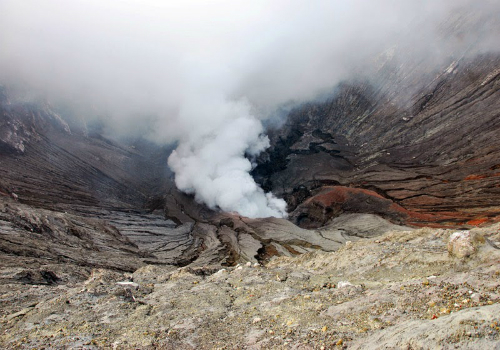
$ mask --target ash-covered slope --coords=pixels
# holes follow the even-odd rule
[[[302,227],[317,227],[343,212],[365,212],[379,214],[396,221],[413,224],[472,225],[498,220],[500,213],[500,90],[500,57],[492,54],[470,58],[460,57],[448,61],[440,69],[428,71],[420,62],[393,62],[390,57],[383,57],[382,64],[373,81],[347,82],[340,85],[331,98],[323,102],[309,103],[293,110],[284,126],[270,133],[272,146],[262,158],[254,174],[267,190],[271,190],[287,199],[292,219]]]
[[[10,101],[6,89],[1,89],[0,120],[0,254],[2,258],[2,267],[12,283],[54,283],[64,276],[68,280],[85,276],[95,267],[132,271],[146,264],[168,264],[180,266],[218,264],[231,265],[244,261],[265,261],[274,256],[294,255],[317,249],[336,250],[347,240],[356,240],[357,231],[350,229],[343,230],[341,226],[321,231],[302,230],[284,219],[251,220],[231,214],[216,213],[195,202],[193,198],[176,190],[166,163],[171,148],[158,146],[139,140],[121,142],[111,140],[96,132],[89,132],[70,125],[46,103]],[[387,229],[396,227],[390,223],[369,216],[354,226],[365,232],[368,227]],[[79,273],[67,274],[66,264],[71,265]]]
[[[80,205],[97,205],[103,207],[125,207],[145,201],[150,194],[165,188],[165,180],[168,170],[164,165],[168,152],[144,143],[130,144],[125,146],[105,138],[98,134],[88,135],[81,130],[71,130],[69,125],[47,103],[21,102],[10,102],[4,88],[0,93],[2,97],[0,104],[0,144],[1,150],[0,185],[4,191],[13,194],[23,202],[49,208]]]
[[[73,264],[90,268],[98,266],[132,271],[149,259],[153,261],[158,260],[122,234],[123,228],[131,226],[141,230],[163,227],[170,232],[175,225],[167,221],[160,215],[161,223],[153,221],[159,216],[149,215],[142,209],[152,193],[166,190],[167,169],[164,164],[169,151],[141,142],[124,146],[96,134],[87,135],[84,130],[72,129],[47,103],[11,101],[8,91],[2,88],[0,92],[0,207],[0,243],[3,268],[19,268],[18,273],[36,276],[48,269],[64,274],[64,266],[58,264]],[[129,221],[114,223],[111,219],[128,212]],[[174,241],[187,240],[186,233],[176,236]],[[34,277],[36,284],[45,282]]]

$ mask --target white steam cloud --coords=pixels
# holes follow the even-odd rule
[[[269,193],[265,194],[263,190],[257,185],[249,173],[252,168],[252,164],[245,156],[255,157],[269,146],[269,139],[263,135],[262,123],[251,114],[249,105],[244,101],[231,102],[227,101],[216,105],[217,110],[211,111],[224,120],[216,129],[208,128],[201,133],[189,134],[183,137],[178,147],[169,158],[168,164],[176,174],[175,181],[178,188],[187,193],[195,194],[195,198],[213,208],[218,207],[225,211],[235,211],[247,217],[286,217],[286,203]]]
[[[85,122],[99,117],[116,134],[138,134],[163,143],[179,143],[169,160],[178,188],[211,207],[255,217],[286,215],[285,202],[263,192],[248,173],[252,167],[251,159],[269,146],[261,122],[282,104],[309,100],[347,78],[388,46],[402,40],[428,61],[438,60],[447,55],[435,31],[438,24],[458,8],[465,7],[470,13],[479,9],[496,16],[499,11],[497,1],[442,0],[313,1],[297,0],[212,1],[110,0],[0,0],[0,82],[38,91],[51,101],[58,101],[72,108],[73,118]],[[498,46],[498,38],[483,30],[481,39],[489,48]],[[468,36],[460,36],[459,41],[479,42],[474,32],[468,32]],[[455,44],[446,40],[448,46]]]

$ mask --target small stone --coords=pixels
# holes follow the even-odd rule
[[[286,273],[280,272],[279,271],[276,275],[276,280],[280,282],[283,282],[287,280],[287,277]]]
[[[343,339],[339,339],[336,343],[337,346],[341,346],[343,343]]]
[[[450,255],[459,258],[465,258],[470,256],[477,251],[477,245],[485,242],[484,237],[478,234],[468,231],[459,231],[454,233],[450,236],[447,248]]]
[[[245,266],[247,267],[251,267],[252,265],[252,264],[250,261],[246,263]]]
[[[252,322],[254,324],[261,322],[263,320],[259,317],[255,317]]]
[[[328,328],[327,326],[323,326],[321,330],[323,331],[321,332],[325,332],[329,329]]]
[[[244,268],[242,266],[238,266],[234,269],[237,270],[241,270]]]
[[[427,286],[430,284],[428,280],[429,279],[425,279],[422,281],[422,285]]]
[[[346,281],[339,281],[337,285],[338,288],[345,288],[343,287],[353,286],[350,282]]]
[[[122,287],[133,288],[135,289],[139,287],[139,284],[135,283],[136,282],[126,281],[119,281],[121,282],[116,282],[116,284],[122,286]]]
[[[433,307],[437,304],[433,301],[429,301],[431,302],[428,302],[428,306],[431,307]]]
[[[260,264],[258,263],[254,263],[253,266],[255,268],[260,267]]]
[[[268,332],[270,335],[274,335],[275,332],[273,330],[269,330]]]

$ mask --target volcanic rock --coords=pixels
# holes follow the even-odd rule
[[[384,62],[377,78],[372,81],[344,82],[327,101],[305,103],[292,111],[283,126],[270,132],[271,148],[259,158],[259,165],[253,172],[255,177],[266,189],[286,198],[293,221],[303,227],[319,227],[342,213],[358,212],[379,214],[395,222],[416,225],[431,225],[443,227],[470,227],[499,220],[500,196],[499,175],[500,144],[496,135],[500,133],[500,120],[497,113],[500,108],[500,57],[495,54],[473,56],[465,56],[444,64],[431,74],[420,63],[408,61],[395,68],[390,59]],[[407,86],[421,86],[420,90],[413,95],[408,93]]]
[[[452,234],[449,239],[448,246],[448,250],[451,256],[455,256],[459,258],[463,258],[468,257],[475,253],[478,249],[478,245],[485,244],[485,238],[469,231],[460,231]]]
[[[448,254],[447,244],[454,231],[450,230],[424,228],[410,231],[391,231],[377,237],[359,240],[334,252],[315,251],[293,257],[279,257],[259,269],[240,266],[219,270],[215,265],[197,268],[147,265],[130,274],[101,269],[93,271],[87,280],[61,285],[37,285],[1,284],[3,299],[12,301],[2,307],[0,343],[3,348],[48,346],[56,348],[95,347],[209,349],[229,344],[237,348],[255,347],[334,348],[340,339],[349,348],[421,347],[426,348],[494,348],[500,341],[500,285],[498,261],[500,250],[481,245],[464,265]],[[472,234],[484,237],[498,244],[500,225],[471,230]],[[134,286],[124,293],[123,283]]]

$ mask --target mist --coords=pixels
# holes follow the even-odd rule
[[[441,63],[455,53],[498,51],[498,36],[483,25],[468,27],[467,35],[455,40],[443,35],[442,23],[457,13],[473,13],[499,19],[499,5],[494,1],[389,1],[258,1],[246,2],[224,1],[131,1],[0,0],[0,84],[19,86],[54,102],[69,105],[82,123],[98,119],[114,134],[141,136],[161,144],[174,143],[178,146],[169,158],[168,165],[174,172],[177,187],[211,208],[238,213],[247,217],[286,216],[286,202],[262,190],[250,175],[254,158],[270,145],[262,123],[283,105],[292,105],[313,99],[355,75],[373,73],[372,62],[385,50],[400,42],[413,49],[406,53],[414,59],[424,59],[432,65]]]

